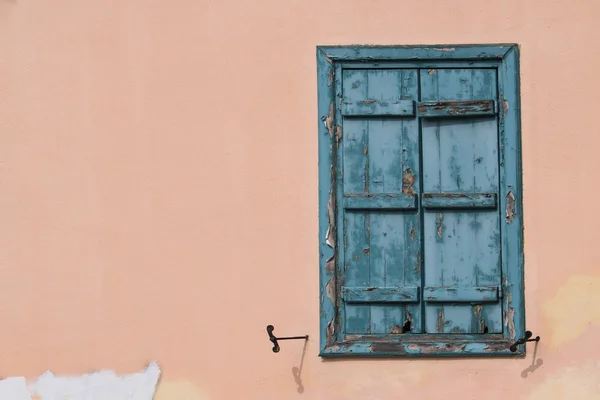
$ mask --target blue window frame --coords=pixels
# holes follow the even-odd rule
[[[515,354],[508,349],[525,332],[519,82],[518,45],[416,46],[321,46],[317,50],[319,132],[319,209],[321,356],[398,356],[525,355],[523,344]]]

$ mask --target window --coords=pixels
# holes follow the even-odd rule
[[[318,61],[320,262],[321,318],[321,356],[524,355],[524,345],[512,354],[508,347],[524,334],[523,252],[518,45],[490,45],[482,46],[396,47],[362,46],[316,48]]]

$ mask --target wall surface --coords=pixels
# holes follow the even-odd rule
[[[596,49],[600,9],[598,0],[413,1],[401,0],[290,1],[0,0],[0,376],[37,376],[50,368],[55,374],[79,374],[106,367],[127,374],[157,359],[163,372],[156,400],[255,399],[394,399],[398,398],[529,399],[596,399],[600,392],[600,254],[597,250],[600,220],[594,204],[600,187],[598,126],[600,53]],[[309,341],[303,358],[302,342],[285,342],[279,355],[271,352],[264,326],[272,323],[279,335],[319,334],[317,171],[316,45],[321,44],[449,44],[513,42],[521,44],[527,327],[542,336],[535,362],[531,345],[526,359],[391,359],[324,361],[318,357],[318,342]]]

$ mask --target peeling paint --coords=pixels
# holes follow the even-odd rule
[[[505,220],[507,224],[510,224],[515,216],[516,216],[515,207],[515,196],[512,191],[509,191],[506,196],[506,216]]]
[[[416,233],[415,226],[412,226],[410,233],[410,240],[414,240]]]
[[[391,329],[390,333],[393,334],[401,334],[403,333],[403,329],[402,326],[398,325],[396,325]]]
[[[336,295],[335,278],[336,277],[332,276],[327,283],[325,293],[327,297],[331,302],[334,306],[336,303]],[[326,333],[326,341],[328,345],[335,342],[335,321],[333,317],[329,322],[327,326]]]
[[[340,147],[339,146],[339,143],[342,137],[342,133],[341,126],[337,124],[335,134],[336,148]]]
[[[437,234],[441,240],[443,237],[443,228],[444,230],[443,221],[443,213],[440,213],[438,217],[437,224],[437,228],[436,230]]]
[[[437,324],[437,332],[439,333],[443,333],[444,331],[444,313],[443,309],[440,309],[438,313]]]
[[[512,340],[516,339],[515,338],[515,331],[514,318],[515,314],[514,309],[513,307],[509,307],[508,309],[509,310],[504,312],[504,325],[508,327],[509,337]]]
[[[434,69],[430,69],[428,72],[428,73],[430,76],[434,74],[435,72],[435,70]]]
[[[404,172],[402,179],[402,193],[406,195],[411,195],[411,197],[414,193],[414,185],[416,181],[416,176],[415,176],[410,168],[407,168]]]
[[[324,123],[328,131],[330,136],[334,136],[334,127],[335,109],[335,105],[333,101],[330,104],[330,110],[329,114],[325,117]]]
[[[334,205],[333,190],[330,189],[329,193],[328,210],[327,209],[328,216],[329,226],[326,233],[326,239],[325,237],[326,242],[329,247],[334,248],[335,243],[334,242]]]
[[[509,103],[505,100],[503,98],[502,104],[503,102],[503,113],[506,115],[509,108]]]
[[[329,82],[328,87],[331,87],[333,83],[334,79],[334,72],[333,68],[331,68],[329,74]]]
[[[455,48],[434,48],[434,50],[443,51],[449,52],[450,51],[455,51]]]

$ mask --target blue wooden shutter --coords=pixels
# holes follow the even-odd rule
[[[498,203],[499,169],[498,144],[498,124],[496,116],[497,80],[495,69],[420,69],[421,101],[417,106],[422,126],[423,188],[422,204],[424,215],[424,272],[425,330],[431,333],[502,333],[501,304],[500,215]]]
[[[415,115],[414,104],[418,97],[418,69],[369,70],[351,69],[343,72],[343,96],[341,104],[344,130],[339,161],[343,176],[341,188],[343,203],[341,208],[338,235],[342,273],[341,297],[343,301],[340,311],[346,334],[397,334],[422,331],[420,298],[421,282],[421,237],[417,207],[419,188],[419,125]]]
[[[338,236],[341,274],[340,289],[341,302],[339,311],[345,335],[362,335],[416,333],[502,333],[500,240],[499,181],[496,69],[347,69],[343,71],[341,109],[343,128],[338,164],[342,177],[338,187],[341,191]]]

